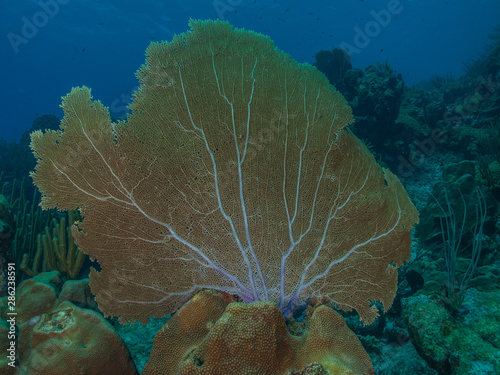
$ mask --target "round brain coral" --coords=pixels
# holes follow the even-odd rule
[[[163,327],[156,335],[150,358],[143,371],[142,375],[193,375],[197,374],[210,375],[232,374],[245,375],[257,374],[270,375],[312,374],[312,369],[316,366],[314,374],[327,373],[341,375],[366,375],[373,374],[373,369],[369,358],[356,336],[346,325],[343,318],[331,308],[322,305],[315,309],[302,336],[291,335],[287,330],[284,318],[274,302],[264,301],[250,304],[235,303],[229,298],[216,291],[204,290],[183,306]]]
[[[94,311],[80,308],[67,301],[65,301],[49,313],[42,315],[40,320],[34,325],[28,321],[20,326],[19,349],[19,355],[20,364],[19,375],[63,375],[74,374],[97,375],[137,375],[137,371],[128,351],[120,337],[109,323],[98,313]]]

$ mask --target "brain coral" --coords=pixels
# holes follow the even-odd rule
[[[102,316],[94,311],[80,308],[67,301],[65,301],[52,311],[36,319],[32,319],[20,325],[19,346],[20,375],[63,375],[74,374],[97,375],[136,375],[137,371],[128,351],[120,337],[113,328]]]
[[[210,375],[229,374],[248,375],[252,374],[273,375],[285,375],[296,374],[316,363],[318,368],[314,374],[361,375],[373,374],[373,369],[369,358],[356,336],[346,325],[344,319],[330,307],[320,306],[314,310],[304,334],[300,336],[293,336],[288,333],[283,317],[275,303],[264,301],[250,304],[240,303],[232,303],[232,298],[214,291],[204,290],[196,295],[173,316],[156,335],[151,356],[143,371],[142,375],[192,375],[199,374]]]

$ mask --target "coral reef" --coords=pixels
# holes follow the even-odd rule
[[[387,63],[377,66],[370,66],[365,69],[362,82],[359,84],[357,93],[355,99],[350,103],[353,109],[353,114],[358,117],[374,117],[379,127],[371,130],[372,135],[379,133],[381,129],[392,129],[399,113],[399,108],[403,99],[405,85],[401,75],[395,74]],[[376,139],[379,137],[372,137],[371,138]]]
[[[442,177],[442,181],[435,184],[432,190],[432,196],[429,197],[427,204],[422,211],[422,215],[423,219],[416,228],[416,233],[420,240],[426,242],[442,242],[440,219],[444,217],[444,214],[438,206],[447,207],[448,201],[454,209],[456,217],[461,224],[461,219],[465,214],[465,224],[463,232],[463,236],[464,248],[468,245],[472,239],[474,226],[477,220],[476,207],[478,201],[477,194],[478,189],[484,190],[484,194],[487,212],[487,216],[484,223],[484,232],[490,236],[494,231],[494,220],[499,205],[490,192],[477,183],[475,176],[476,174],[476,162],[464,160],[463,162],[450,164],[443,168]]]
[[[425,295],[411,297],[403,300],[403,317],[408,325],[412,341],[420,355],[440,374],[446,375],[450,374],[461,375],[481,373],[500,373],[500,322],[498,318],[498,313],[500,309],[500,296],[499,292],[485,293],[479,292],[474,289],[468,289],[465,294],[465,307],[459,315],[453,315],[439,303]]]
[[[396,74],[387,62],[376,66],[370,65],[363,71],[359,69],[352,69],[343,74],[336,85],[340,92],[346,97],[355,117],[355,122],[352,128],[354,133],[359,137],[369,141],[373,151],[382,156],[382,160],[389,164],[396,159],[400,148],[396,145],[407,138],[403,128],[395,125],[404,95],[405,87],[401,74]]]
[[[87,87],[74,88],[63,100],[64,117],[59,131],[33,132],[31,145],[38,162],[32,177],[42,193],[42,208],[79,209],[83,220],[75,224],[72,232],[81,250],[98,260],[102,270],[91,270],[90,285],[105,316],[118,316],[121,322],[160,317],[174,311],[195,292],[209,288],[235,295],[248,304],[230,303],[219,318],[197,319],[196,313],[185,321],[189,303],[170,320],[155,340],[155,348],[164,333],[173,358],[170,363],[163,354],[159,365],[155,349],[143,373],[176,373],[179,361],[192,354],[192,346],[209,330],[200,353],[184,364],[186,373],[204,365],[204,373],[255,373],[256,366],[271,375],[291,370],[309,374],[321,366],[332,373],[373,374],[368,355],[338,313],[325,305],[315,308],[305,334],[298,339],[287,334],[284,318],[311,297],[321,298],[341,310],[356,310],[365,324],[370,324],[380,313],[374,301],[389,310],[397,288],[397,268],[409,259],[411,230],[419,215],[396,176],[379,166],[367,148],[345,127],[352,121],[351,110],[341,95],[311,66],[298,63],[274,47],[269,38],[217,21],[190,21],[191,31],[175,37],[170,43],[152,43],[147,50],[147,61],[137,73],[141,85],[130,107],[132,113],[127,122],[112,123],[107,108],[93,100]],[[388,89],[400,90],[400,82],[396,76],[387,78]],[[202,314],[212,314],[212,309],[196,308]]]
[[[344,50],[318,51],[314,65],[299,64],[273,46],[269,38],[219,22],[192,21],[192,31],[176,36],[171,42],[152,43],[138,75],[140,83],[126,120],[116,118],[82,86],[63,98],[64,121],[52,115],[39,116],[18,143],[0,140],[0,336],[9,339],[0,341],[0,374],[128,374],[145,373],[312,375],[342,374],[419,375],[500,374],[500,26],[492,34],[488,50],[466,65],[463,77],[435,76],[410,88],[386,61],[355,70]],[[7,321],[14,296],[6,297],[7,262],[16,263],[16,325]],[[43,189],[45,212],[39,205],[41,197],[28,175],[37,162],[30,149],[31,132],[39,165],[34,177]],[[131,95],[123,94],[109,108],[124,114]],[[77,280],[87,274],[89,259],[79,248],[93,256],[91,279]],[[405,190],[421,214],[421,224],[408,236],[418,216]],[[394,172],[400,180],[376,164],[374,159]],[[99,311],[91,285],[105,314]],[[16,360],[14,371],[7,363]]]

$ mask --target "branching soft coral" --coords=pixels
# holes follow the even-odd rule
[[[145,322],[150,317],[160,317],[172,312],[195,291],[207,288],[235,294],[246,302],[275,301],[284,314],[299,301],[312,296],[324,297],[343,310],[356,309],[367,324],[379,314],[372,303],[379,300],[387,311],[396,291],[397,269],[410,255],[410,231],[419,216],[400,183],[392,173],[379,167],[367,148],[345,127],[352,121],[351,111],[343,98],[313,66],[298,63],[274,47],[271,39],[253,32],[234,28],[221,21],[190,21],[191,31],[174,37],[171,42],[152,43],[148,49],[146,62],[137,73],[140,83],[127,122],[112,123],[107,108],[92,99],[88,87],[74,88],[63,100],[64,117],[60,131],[33,132],[31,145],[38,162],[33,178],[43,195],[43,208],[80,209],[83,220],[72,229],[80,249],[99,261],[102,270],[91,272],[91,287],[104,314]]]

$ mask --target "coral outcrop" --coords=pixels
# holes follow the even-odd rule
[[[253,374],[279,375],[292,374],[323,374],[354,375],[373,374],[373,369],[368,356],[354,333],[347,327],[343,318],[332,309],[326,306],[318,306],[312,314],[303,334],[299,337],[288,333],[283,316],[275,303],[265,301],[249,304],[235,302],[231,296],[214,291],[204,290],[196,295],[173,316],[156,335],[150,359],[144,368],[143,375],[171,375],[203,374],[207,375],[230,374],[248,375]]]
[[[36,316],[49,312],[60,304],[65,301],[70,301],[80,307],[95,309],[96,304],[90,290],[88,279],[78,280],[64,281],[60,273],[55,271],[41,273],[24,281],[18,286],[16,304],[18,313],[17,318],[18,322],[23,323]]]
[[[21,283],[18,288],[16,305],[17,309],[16,321],[19,327],[18,345],[19,365],[19,374],[55,375],[84,373],[90,375],[112,374],[121,375],[137,374],[129,353],[122,340],[112,327],[96,309],[96,304],[90,290],[88,279],[64,281],[60,273],[53,271],[41,273]],[[0,300],[2,320],[6,320],[5,298]],[[8,367],[2,366],[0,371]]]
[[[500,373],[500,322],[499,318],[500,304],[500,292],[485,293],[469,288],[465,293],[464,305],[459,314],[452,315],[443,305],[423,294],[403,300],[403,317],[408,325],[412,341],[420,355],[435,369],[441,374],[445,375],[450,374],[462,375],[471,374],[489,374]]]
[[[65,301],[48,313],[29,320],[20,326],[19,343],[19,358],[20,362],[19,375],[60,375],[75,374],[98,375],[136,375],[137,371],[128,351],[120,337],[109,323],[98,313],[94,311],[77,307],[69,301]]]

